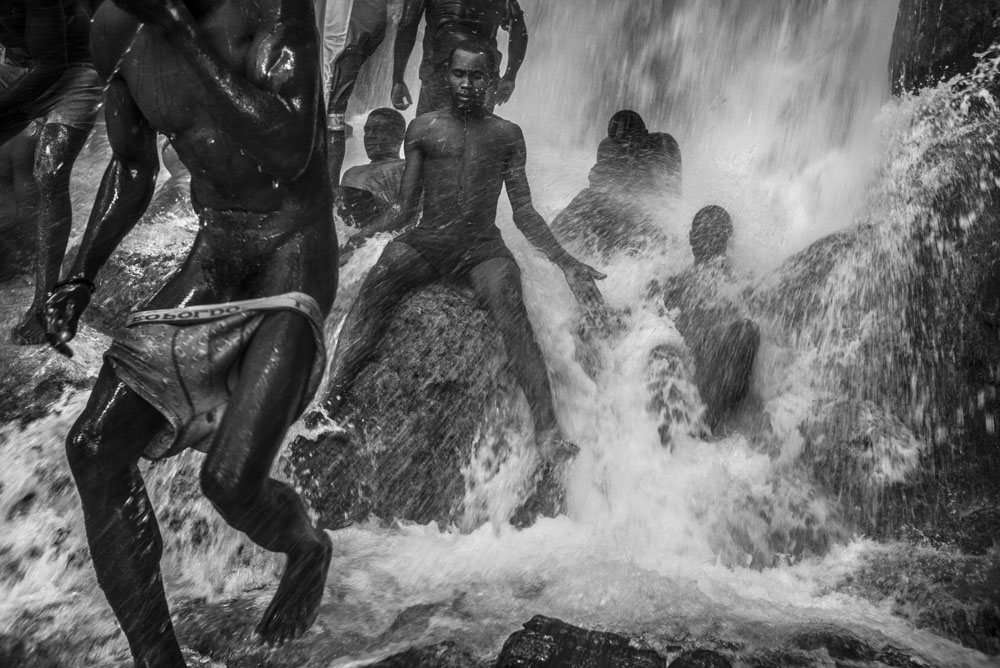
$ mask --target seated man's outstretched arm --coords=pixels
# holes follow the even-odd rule
[[[513,221],[531,243],[564,271],[568,283],[580,303],[589,309],[600,306],[604,300],[594,282],[607,276],[572,257],[558,242],[540,214],[534,209],[525,170],[526,150],[523,134],[518,126],[511,124],[510,150],[504,172],[504,181],[513,212]]]
[[[299,0],[268,0],[258,3],[262,20],[251,40],[244,72],[235,71],[201,39],[195,20],[181,0],[115,0],[116,4],[147,23],[156,26],[177,51],[186,59],[203,94],[204,105],[217,120],[217,125],[226,129],[259,164],[263,172],[282,180],[295,180],[310,164],[315,143],[320,92],[318,39],[310,3]]]
[[[32,63],[28,70],[8,87],[0,89],[0,144],[21,131],[33,118],[35,100],[58,80],[67,68],[66,29],[66,18],[61,0],[30,0],[25,3],[25,41]]]
[[[74,337],[79,318],[89,302],[91,287],[98,272],[124,237],[135,225],[146,209],[154,191],[159,165],[156,147],[156,134],[136,105],[123,79],[115,77],[107,89],[105,104],[107,133],[112,152],[111,159],[102,179],[85,233],[68,279],[52,290],[46,307],[46,326],[48,338],[53,345],[66,343]]]

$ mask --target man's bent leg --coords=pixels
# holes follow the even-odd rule
[[[44,344],[45,339],[40,317],[48,291],[58,280],[72,225],[72,213],[70,193],[70,179],[73,166],[89,135],[90,131],[53,123],[41,127],[35,152],[33,174],[38,190],[39,212],[37,219],[37,249],[35,259],[35,284],[33,301],[21,322],[14,330],[15,342],[26,344]]]
[[[269,477],[271,468],[288,429],[301,412],[306,383],[317,352],[311,327],[303,317],[291,312],[268,316],[254,335],[243,357],[241,375],[202,468],[201,483],[203,492],[228,523],[265,549],[287,555],[285,571],[277,592],[258,629],[266,642],[281,643],[302,635],[314,622],[322,596],[331,554],[331,545],[327,536],[311,524],[302,501],[292,488]]]
[[[369,272],[362,285],[357,299],[350,309],[340,333],[334,355],[330,384],[331,402],[326,406],[332,415],[336,417],[344,398],[354,380],[375,351],[379,342],[379,336],[388,325],[397,306],[410,291],[429,282],[438,276],[436,270],[414,249],[401,242],[392,242],[385,249],[376,264]]]
[[[495,258],[481,263],[471,270],[470,279],[472,286],[492,314],[502,334],[510,366],[527,399],[532,415],[536,436],[555,428],[557,424],[545,362],[534,335],[524,304],[519,269],[511,258]]]
[[[137,665],[146,668],[177,668],[185,665],[172,626],[159,568],[162,540],[137,464],[141,453],[152,437],[165,423],[165,418],[115,377],[110,365],[106,363],[102,369],[86,408],[71,430],[67,440],[67,457],[81,498],[89,546],[98,581],[126,636]]]

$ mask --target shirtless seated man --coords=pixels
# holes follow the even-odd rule
[[[355,223],[363,227],[375,221],[379,215],[387,215],[398,202],[405,161],[399,157],[406,130],[405,120],[398,111],[388,108],[378,108],[369,113],[364,129],[364,145],[370,164],[353,166],[345,172],[341,181],[340,192],[352,190],[371,194],[375,215],[368,219],[362,215],[353,215]]]
[[[81,498],[91,555],[99,582],[127,638],[137,666],[174,668],[186,665],[171,623],[159,566],[163,542],[137,465],[141,457],[161,458],[191,446],[207,451],[200,475],[201,490],[227,522],[265,549],[288,555],[281,582],[257,629],[265,641],[276,644],[303,634],[316,618],[331,558],[330,538],[313,526],[297,493],[268,475],[286,432],[312,396],[324,368],[321,327],[336,292],[337,247],[331,216],[317,35],[310,3],[304,0],[105,0],[94,17],[91,45],[98,70],[107,81],[106,122],[112,153],[72,273],[52,290],[47,303],[47,333],[52,344],[63,345],[74,335],[81,312],[89,302],[99,268],[140,217],[152,196],[158,168],[156,131],[166,134],[191,174],[191,197],[202,226],[182,267],[115,337],[88,403],[66,440],[68,459]]]
[[[491,45],[465,41],[452,51],[447,77],[452,100],[451,108],[420,116],[410,124],[405,141],[406,165],[402,183],[400,213],[352,237],[350,247],[377,232],[401,228],[415,221],[423,191],[423,216],[419,225],[403,233],[388,245],[366,279],[342,329],[334,359],[331,386],[337,400],[331,408],[334,418],[353,380],[371,356],[396,307],[411,290],[441,278],[470,284],[492,315],[503,336],[509,361],[531,409],[536,439],[543,461],[557,460],[575,449],[564,441],[556,419],[544,360],[533,334],[522,298],[520,272],[495,223],[500,188],[506,186],[516,225],[532,243],[564,271],[568,283],[579,301],[588,308],[598,308],[603,300],[593,281],[605,276],[570,256],[555,240],[541,216],[534,210],[525,171],[526,150],[521,128],[488,112],[485,106],[497,79],[497,62]]]

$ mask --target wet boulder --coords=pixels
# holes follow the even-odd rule
[[[369,664],[368,668],[485,668],[490,664],[478,661],[469,651],[463,648],[453,641],[445,641],[428,647],[412,648],[386,658],[376,663]]]
[[[512,454],[523,448],[531,424],[526,403],[506,364],[506,354],[498,331],[470,291],[445,284],[432,284],[411,294],[402,302],[372,358],[349,391],[338,420],[347,430],[330,429],[321,411],[305,417],[311,435],[299,437],[291,444],[288,455],[295,479],[326,528],[339,528],[373,514],[381,518],[476,526],[489,511],[477,500],[476,487],[498,473]]]
[[[640,641],[613,633],[588,630],[574,626],[557,619],[537,615],[506,640],[494,668],[580,668],[584,667],[619,668],[664,668],[666,663],[663,657]]]
[[[901,0],[893,40],[890,65],[892,85],[895,93],[913,90],[932,84],[941,79],[971,71],[977,63],[976,55],[986,50],[995,40],[997,23],[1000,19],[1000,3],[996,0]]]
[[[559,240],[589,257],[604,259],[621,253],[632,255],[665,242],[665,237],[655,223],[653,211],[634,197],[614,193],[602,188],[589,187],[581,191],[552,221],[551,228]]]

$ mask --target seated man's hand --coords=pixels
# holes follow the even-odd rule
[[[390,95],[391,101],[394,107],[398,110],[405,110],[413,103],[407,85],[403,82],[393,84]]]
[[[589,311],[600,311],[604,304],[604,300],[594,281],[605,279],[606,275],[587,265],[577,260],[573,260],[562,267],[567,283],[580,304]]]
[[[79,320],[90,301],[92,292],[89,282],[82,282],[67,281],[56,285],[48,294],[45,306],[44,319],[47,340],[56,350],[68,357],[72,357],[72,352],[66,344],[74,338],[76,334]]]
[[[514,79],[509,79],[505,77],[499,81],[495,96],[496,105],[502,105],[508,102],[514,91],[515,87],[515,83]]]

